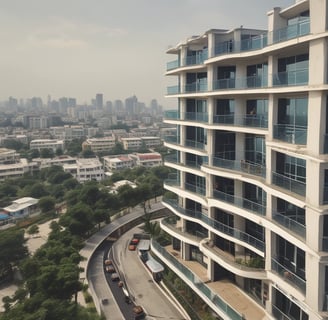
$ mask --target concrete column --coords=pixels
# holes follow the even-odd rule
[[[184,120],[185,118],[186,110],[187,108],[186,103],[187,105],[186,100],[185,98],[179,98],[180,111],[180,115],[179,115],[181,120]]]
[[[206,90],[211,91],[213,90],[213,82],[215,78],[214,78],[216,74],[214,65],[212,64],[211,64],[207,66],[207,83],[208,89]]]
[[[208,57],[210,58],[214,56],[215,48],[215,34],[213,33],[209,33],[208,36]]]
[[[309,1],[310,3],[310,33],[315,34],[326,32],[327,26],[327,21],[328,17],[327,12],[328,9],[327,0],[318,0],[314,1]]]
[[[319,85],[326,82],[327,78],[327,49],[328,51],[327,45],[327,41],[325,37],[320,39],[315,39],[310,42],[309,51],[309,85]],[[325,16],[321,14],[315,20],[321,20],[320,17]]]
[[[214,153],[215,140],[214,137],[214,130],[212,129],[208,129],[207,132],[207,152],[209,159],[208,158],[210,167],[211,166],[213,161],[212,157]]]
[[[321,250],[321,245],[323,234],[323,224],[324,216],[319,214],[320,213],[316,211],[312,208],[308,207],[306,209],[306,242],[309,247],[316,252],[322,251]]]
[[[268,33],[269,31],[268,38],[268,44],[272,44],[272,32],[275,30],[277,30],[287,26],[287,20],[283,19],[279,14],[281,10],[281,8],[279,7],[275,7],[275,8],[267,13],[268,19]]]
[[[310,158],[306,160],[306,200],[308,204],[311,204],[311,206],[318,207],[323,196],[324,175],[324,171],[320,168],[320,164],[316,161],[315,161]]]
[[[209,97],[207,100],[207,104],[208,116],[209,124],[213,124],[213,120],[215,105],[215,99],[213,97]]]
[[[245,134],[243,133],[236,133],[235,144],[236,144],[235,148],[236,154],[236,161],[240,161],[245,159]]]

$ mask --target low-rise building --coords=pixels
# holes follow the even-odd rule
[[[115,145],[115,138],[112,136],[107,136],[109,137],[95,138],[90,138],[83,142],[82,145],[82,149],[84,150],[89,149],[96,153],[99,152],[107,152],[113,149]]]
[[[37,212],[38,208],[37,204],[38,204],[39,200],[31,197],[24,197],[13,201],[12,204],[2,209],[3,213],[4,213],[11,217],[16,219],[25,217],[33,213]]]
[[[120,155],[122,156],[110,157],[109,156],[103,157],[104,166],[105,170],[109,171],[120,170],[124,169],[131,168],[133,167],[135,163],[133,159],[131,159],[129,155]]]
[[[162,157],[160,153],[134,153],[136,154],[131,154],[130,157],[131,158],[134,160],[136,166],[140,166],[149,167],[159,166],[163,164],[162,159]]]
[[[92,180],[101,181],[104,177],[104,171],[102,163],[100,162],[98,158],[80,158],[82,159],[77,159],[75,164],[64,164],[63,167],[64,171],[72,174],[74,178],[75,178],[80,182],[90,181]]]
[[[30,148],[31,150],[36,149],[40,151],[42,149],[51,149],[55,152],[59,149],[64,150],[64,142],[63,140],[45,139],[38,139],[36,140],[32,140],[30,143]]]

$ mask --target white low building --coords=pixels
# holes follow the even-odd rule
[[[95,138],[90,138],[83,142],[82,145],[82,149],[84,150],[89,149],[96,153],[99,152],[106,152],[111,151],[115,146],[115,142],[116,144],[115,138],[112,136],[107,136],[109,137]]]
[[[23,197],[12,202],[12,204],[2,209],[8,216],[15,218],[22,218],[34,213],[38,210],[38,206],[37,205],[39,201],[40,200],[30,197]]]
[[[93,180],[100,181],[104,179],[104,171],[102,163],[100,162],[98,158],[79,158],[81,159],[77,159],[75,164],[64,164],[63,167],[64,171],[72,174],[78,181],[82,183],[84,182]]]
[[[160,153],[134,153],[136,154],[131,154],[130,156],[134,161],[136,166],[152,167],[156,166],[160,166],[163,164],[162,159],[162,157]]]
[[[133,167],[135,163],[133,159],[131,159],[129,155],[120,155],[122,156],[112,157],[108,157],[110,156],[103,157],[103,159],[105,170],[109,171],[120,170],[124,169],[131,168]]]
[[[38,139],[36,140],[32,140],[30,143],[30,148],[31,150],[36,149],[40,151],[42,149],[50,149],[54,151],[52,152],[56,152],[58,149],[63,150],[64,150],[64,140],[46,139]]]

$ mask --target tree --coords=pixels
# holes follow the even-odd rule
[[[54,153],[53,149],[49,148],[44,148],[40,150],[40,157],[43,158],[52,158],[54,157]]]
[[[12,272],[12,266],[16,265],[27,256],[28,252],[26,245],[25,247],[24,230],[6,230],[1,232],[0,233],[0,278],[4,277]]]
[[[42,212],[45,213],[49,212],[55,209],[55,205],[56,203],[55,198],[54,198],[51,196],[44,196],[39,200],[38,204]]]
[[[37,224],[33,224],[27,231],[27,232],[29,235],[33,235],[39,233],[39,226]]]

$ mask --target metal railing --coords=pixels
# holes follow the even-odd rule
[[[234,205],[238,207],[252,212],[258,214],[262,216],[266,216],[266,206],[262,204],[255,202],[245,198],[239,197],[222,192],[223,191],[214,190],[213,192],[213,196],[214,198]]]
[[[301,237],[305,239],[306,237],[306,226],[298,222],[294,219],[293,219],[288,216],[277,212],[273,212],[272,215],[273,220],[275,221],[286,228],[301,236]]]
[[[213,156],[212,160],[213,166],[227,169],[250,174],[257,176],[264,177],[266,176],[266,167],[262,165],[254,163],[249,162],[246,160],[231,160]]]
[[[306,183],[298,180],[292,179],[282,174],[276,172],[272,172],[272,183],[277,186],[295,193],[304,197],[306,193]]]
[[[273,271],[274,271],[282,278],[287,282],[298,288],[304,293],[306,292],[306,281],[296,274],[291,270],[285,266],[281,264],[274,258],[272,258],[271,261],[271,266]]]
[[[195,210],[185,209],[178,205],[177,201],[170,199],[163,199],[163,202],[168,204],[178,212],[183,215],[190,217],[195,218],[205,223],[206,225],[211,227],[218,231],[234,238],[242,241],[246,243],[263,252],[264,252],[265,246],[264,242],[245,232],[222,223],[211,218],[201,212]]]

